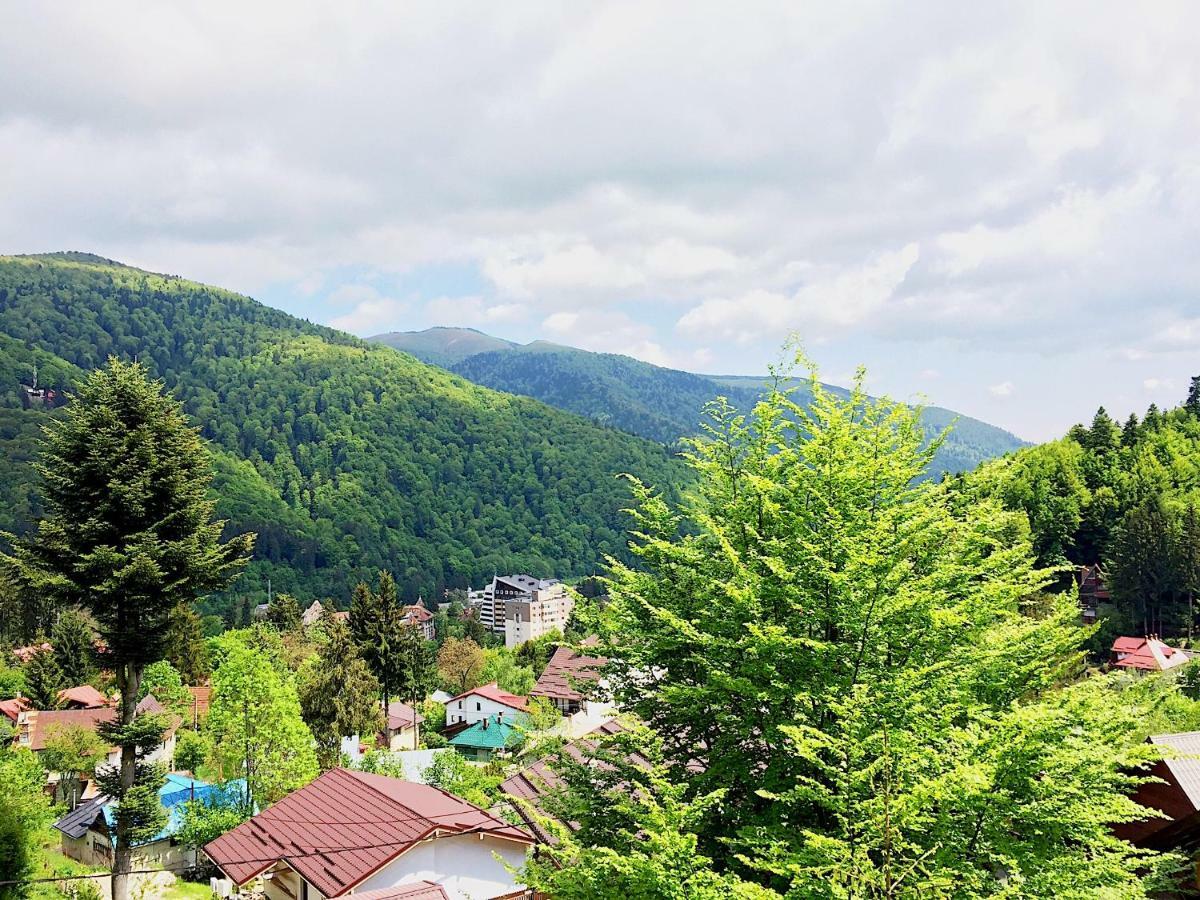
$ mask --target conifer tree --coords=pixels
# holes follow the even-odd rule
[[[380,696],[384,710],[401,685],[402,671],[407,663],[396,655],[410,629],[405,620],[404,607],[400,602],[394,578],[388,571],[380,571],[378,578],[378,588],[374,591],[364,583],[357,585],[354,591],[349,612],[350,630],[361,655],[380,683]]]
[[[67,686],[77,686],[89,683],[98,671],[95,663],[94,636],[92,626],[86,617],[76,610],[68,609],[62,613],[52,629],[50,641]]]
[[[341,738],[355,735],[369,742],[383,727],[384,721],[378,701],[381,686],[359,654],[347,626],[330,614],[324,617],[326,640],[315,656],[305,663],[298,676],[298,690],[302,714],[316,741],[318,761],[324,770],[338,764]]]
[[[201,619],[187,604],[179,604],[171,614],[166,642],[166,658],[180,674],[187,685],[200,685],[209,675],[211,670],[207,644],[204,637]]]
[[[1152,403],[1148,408],[1143,420],[1143,427],[1145,431],[1150,432],[1157,431],[1160,427],[1162,423],[1162,415],[1156,404]]]
[[[1188,393],[1185,404],[1185,408],[1190,415],[1195,418],[1200,418],[1200,375],[1191,377]]]
[[[209,456],[195,429],[189,425],[178,402],[163,393],[163,384],[150,380],[143,365],[112,360],[86,378],[63,418],[49,424],[39,465],[46,513],[35,534],[13,541],[14,555],[3,558],[11,577],[26,594],[44,593],[63,605],[81,605],[93,615],[107,648],[106,664],[114,670],[121,696],[117,718],[103,734],[122,751],[120,765],[104,787],[117,802],[112,890],[113,900],[127,900],[132,841],[162,812],[157,800],[157,772],[144,762],[144,754],[160,740],[162,722],[135,720],[141,677],[146,665],[163,657],[170,614],[177,605],[227,585],[245,564],[254,539],[247,534],[222,543],[223,523],[214,519]]]
[[[67,686],[62,671],[53,652],[48,650],[40,650],[30,657],[24,668],[24,679],[26,694],[34,709],[43,710],[56,709],[59,704],[58,693]]]
[[[1120,441],[1120,430],[1102,405],[1097,410],[1088,433],[1088,441],[1087,446],[1094,452],[1103,453],[1116,448]]]
[[[1127,448],[1136,446],[1140,437],[1140,425],[1136,415],[1131,412],[1122,429],[1121,442],[1122,446]]]

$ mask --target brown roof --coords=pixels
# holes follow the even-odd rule
[[[585,698],[577,689],[582,683],[598,681],[599,676],[598,670],[609,662],[606,658],[579,655],[571,647],[561,646],[555,650],[530,695],[554,699],[573,700],[581,700]]]
[[[406,618],[411,622],[415,620],[416,623],[423,623],[435,618],[423,605],[417,604],[406,607]]]
[[[580,739],[541,759],[502,782],[500,788],[502,793],[527,803],[544,814],[541,805],[545,797],[563,786],[563,780],[553,769],[560,755],[564,754],[577,761],[593,751],[601,738],[626,730],[619,720],[613,719],[590,731]],[[513,806],[540,840],[545,843],[551,842],[551,836],[530,812],[524,803],[514,803]]]
[[[187,688],[192,698],[192,711],[198,717],[204,717],[208,712],[211,702],[212,687],[207,685],[200,685],[198,686],[190,686]]]
[[[75,727],[79,727],[94,731],[101,723],[113,721],[118,712],[112,707],[38,711],[28,713],[29,732],[29,748],[34,751],[44,750],[46,740],[53,731]],[[166,712],[153,695],[149,695],[137,705],[137,713],[157,714]],[[172,722],[163,738],[168,738],[178,728],[182,721],[178,716],[172,716]]]
[[[448,896],[442,886],[424,880],[392,887],[363,892],[357,892],[352,896],[357,900],[448,900]]]
[[[203,848],[224,873],[241,886],[282,859],[327,897],[340,896],[422,840],[436,833],[486,833],[524,843],[533,842],[526,832],[457,797],[436,788],[374,774],[334,768]]]
[[[523,710],[528,706],[528,698],[512,694],[499,689],[497,682],[493,682],[470,689],[451,699],[448,703],[473,695],[478,695],[514,709]]]
[[[6,700],[0,700],[0,714],[5,716],[14,722],[16,721],[20,712],[29,709],[30,705],[29,701],[22,697],[18,697]]]
[[[60,703],[72,707],[84,709],[105,707],[109,705],[109,699],[92,685],[81,685],[76,687],[61,690],[57,695]]]
[[[387,707],[387,727],[391,730],[399,730],[411,727],[416,723],[423,722],[424,718],[409,705],[399,701],[393,701]]]

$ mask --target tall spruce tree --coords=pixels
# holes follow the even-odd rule
[[[166,658],[180,674],[186,685],[200,685],[211,672],[208,649],[204,636],[201,618],[186,604],[179,604],[171,614],[166,643]]]
[[[378,579],[378,588],[374,591],[364,583],[357,585],[353,593],[349,613],[350,629],[360,653],[380,683],[380,696],[384,710],[401,684],[403,661],[396,656],[409,627],[405,621],[404,608],[400,601],[394,578],[388,571],[380,571]]]
[[[151,380],[142,365],[110,359],[108,365],[85,378],[64,417],[48,425],[39,466],[46,514],[33,535],[13,540],[14,555],[3,558],[12,579],[29,594],[44,594],[64,605],[79,605],[92,613],[107,646],[106,665],[114,670],[120,695],[119,715],[104,735],[122,750],[120,766],[105,786],[117,802],[112,890],[113,900],[127,900],[132,841],[156,816],[156,770],[144,762],[143,748],[157,745],[162,722],[135,720],[143,668],[163,657],[171,610],[201,594],[227,586],[246,563],[254,538],[246,534],[222,543],[223,523],[214,519],[209,455],[178,402],[164,394],[162,383]]]
[[[40,650],[32,655],[24,667],[24,680],[26,695],[36,710],[50,710],[58,707],[58,693],[67,686],[62,670],[54,653],[49,650]]]
[[[1200,375],[1191,377],[1188,393],[1185,403],[1185,408],[1189,414],[1196,418],[1200,418]]]
[[[92,625],[88,618],[75,609],[64,610],[52,630],[50,639],[56,659],[69,687],[89,683],[97,673]]]

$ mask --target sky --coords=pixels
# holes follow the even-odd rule
[[[440,325],[468,326],[519,341],[544,339],[704,373],[761,374],[794,333],[827,382],[845,383],[862,364],[872,391],[949,406],[1033,440],[1053,438],[1103,404],[1115,415],[1180,403],[1200,361],[1200,6],[1191,3],[558,3],[28,3],[0,0],[0,253],[80,250],[234,289],[291,312],[362,335]]]

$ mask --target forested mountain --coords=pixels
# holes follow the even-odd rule
[[[418,332],[392,332],[375,336],[371,340],[407,352],[428,363],[448,368],[471,356],[489,351],[510,349],[519,346],[512,342],[469,328],[434,327]]]
[[[988,463],[970,475],[956,480],[955,487],[971,503],[981,497],[997,497],[1008,507],[1026,512],[1040,564],[1063,567],[1062,583],[1069,586],[1071,572],[1078,566],[1100,564],[1114,602],[1100,611],[1105,622],[1095,647],[1106,650],[1113,634],[1161,634],[1168,637],[1191,637],[1195,634],[1196,602],[1200,597],[1200,390],[1195,383],[1188,404],[1163,413],[1152,405],[1141,420],[1132,415],[1120,426],[1101,407],[1089,426],[1077,425],[1062,439],[1022,450],[1007,458]]]
[[[622,355],[592,352],[541,341],[520,345],[490,337],[472,329],[431,328],[425,331],[379,335],[370,340],[397,347],[485,386],[529,397],[668,445],[697,432],[703,404],[722,394],[738,407],[748,411],[758,399],[768,379],[761,376],[704,376],[657,366]],[[922,421],[932,436],[954,421],[956,426],[934,460],[933,473],[966,471],[985,461],[1025,445],[1008,431],[936,406],[925,409]],[[800,379],[792,385],[807,396],[807,385]],[[829,390],[844,396],[845,390],[826,385]],[[467,352],[474,346],[485,347],[474,353]]]
[[[61,391],[112,354],[142,361],[178,397],[213,447],[220,515],[230,518],[230,530],[259,532],[255,563],[236,586],[240,599],[258,601],[269,576],[277,589],[307,596],[345,597],[354,581],[383,566],[392,570],[408,598],[478,581],[499,569],[563,576],[593,572],[606,554],[625,553],[623,508],[630,495],[619,474],[629,472],[669,489],[684,477],[668,449],[529,399],[490,391],[401,353],[295,318],[233,293],[171,276],[154,274],[83,254],[0,258],[0,528],[24,532],[39,510],[31,462],[40,428],[54,410],[22,409],[20,384],[28,382],[36,363],[40,384]]]

